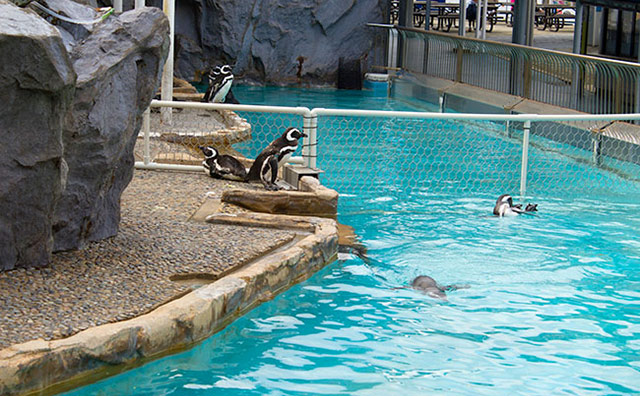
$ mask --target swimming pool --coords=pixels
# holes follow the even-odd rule
[[[459,159],[453,149],[440,159],[422,153],[409,169],[396,167],[389,157],[373,169],[371,157],[379,156],[382,141],[391,152],[406,155],[398,139],[414,139],[408,124],[375,137],[376,147],[351,147],[368,160],[366,170],[351,162],[355,169],[367,175],[354,182],[350,172],[331,173],[331,166],[344,170],[334,158],[351,158],[355,155],[326,138],[323,149],[336,151],[318,159],[332,177],[324,183],[347,191],[340,197],[339,220],[354,227],[368,249],[370,264],[348,255],[266,304],[261,305],[194,348],[71,392],[75,395],[129,394],[144,395],[168,394],[283,395],[327,394],[370,395],[388,394],[423,395],[427,392],[452,395],[557,394],[599,395],[640,393],[640,203],[637,183],[553,153],[539,155],[538,171],[547,175],[532,194],[541,209],[537,215],[498,219],[490,216],[496,196],[513,186],[496,184],[490,172],[509,170],[466,168],[462,175],[453,174],[447,163]],[[316,107],[321,96],[325,107],[414,108],[364,92],[265,90],[250,88],[233,91],[243,103],[280,104]],[[469,288],[448,293],[448,301],[436,300],[410,289],[398,289],[420,274],[429,274],[443,284],[469,284]],[[500,152],[518,151],[513,142],[490,131],[480,135],[486,151],[475,156],[479,162]],[[557,187],[577,173],[591,175],[571,184],[578,190]],[[422,134],[428,148],[436,143]],[[467,182],[479,174],[481,181]],[[428,174],[414,173],[429,168]]]

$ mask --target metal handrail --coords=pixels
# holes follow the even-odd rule
[[[640,113],[640,64],[529,47],[516,44],[500,43],[410,28],[398,27],[402,40],[402,70],[450,80],[587,113]]]
[[[514,43],[505,43],[479,39],[478,38],[463,36],[457,36],[435,31],[427,31],[422,29],[412,28],[382,24],[371,24],[371,23],[366,26],[385,28],[394,28],[400,31],[411,32],[420,34],[424,34],[457,40],[472,42],[483,44],[489,43],[511,48],[546,54],[556,55],[564,57],[586,60],[610,64],[618,64],[622,66],[628,66],[640,69],[640,64],[616,59],[603,58],[587,55],[577,54],[547,49],[532,47]]]

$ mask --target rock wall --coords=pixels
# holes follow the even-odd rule
[[[184,0],[176,3],[175,70],[177,76],[190,81],[197,80],[200,73],[213,65],[227,63],[234,65],[234,74],[241,79],[269,84],[282,85],[304,83],[335,85],[337,78],[338,62],[341,57],[346,61],[362,59],[366,62],[366,58],[373,48],[374,29],[366,27],[366,23],[373,22],[381,23],[385,0],[345,0],[341,1],[299,0],[255,0],[247,1],[225,0]],[[154,0],[147,3],[162,8],[161,0]]]
[[[0,66],[0,151],[0,270],[47,265],[52,251],[79,248],[89,241],[114,235],[117,231],[120,212],[120,195],[131,179],[133,171],[133,147],[141,122],[141,116],[159,86],[161,69],[168,50],[168,21],[159,9],[149,8],[128,12],[85,29],[58,24],[56,28],[28,8],[20,8],[4,0],[0,0]],[[49,0],[48,6],[71,17],[76,11],[83,20],[95,12],[89,7],[68,4],[69,0]]]
[[[67,185],[57,209],[54,235],[56,251],[80,248],[88,241],[103,239],[116,234],[120,218],[120,195],[132,178],[134,161],[133,150],[136,138],[142,122],[142,113],[148,106],[160,83],[162,66],[168,50],[168,21],[159,9],[150,7],[124,13],[118,18],[109,19],[98,27],[91,35],[74,47],[70,54],[78,77],[72,111],[65,120],[63,139],[69,171]]]
[[[63,154],[62,132],[63,118],[70,106],[76,77],[60,36],[55,28],[32,12],[26,12],[4,0],[0,0],[0,85],[0,180],[0,270],[29,266],[42,266],[47,264],[53,244],[52,232],[53,212],[62,191],[65,177]]]

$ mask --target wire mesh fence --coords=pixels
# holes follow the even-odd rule
[[[244,106],[225,116],[230,120],[249,129],[227,127],[216,139],[211,138],[209,117],[195,116],[195,137],[181,130],[180,117],[175,118],[171,133],[152,126],[148,134],[149,152],[167,152],[160,159],[186,152],[193,156],[192,165],[199,165],[204,156],[196,147],[204,142],[224,146],[237,155],[251,159],[292,125],[309,134],[303,143],[303,160],[308,166],[313,158],[308,148],[317,143],[317,167],[324,171],[323,183],[341,193],[361,196],[398,195],[415,193],[447,195],[471,192],[496,196],[503,193],[550,196],[554,197],[640,194],[640,128],[630,122],[640,116],[585,116],[485,115],[338,110],[294,108],[267,108]],[[310,130],[317,123],[317,142],[308,140],[314,136]],[[218,105],[204,105],[209,112]]]

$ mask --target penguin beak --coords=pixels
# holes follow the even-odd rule
[[[308,135],[303,132],[301,132],[301,136],[304,137],[308,137]]]

